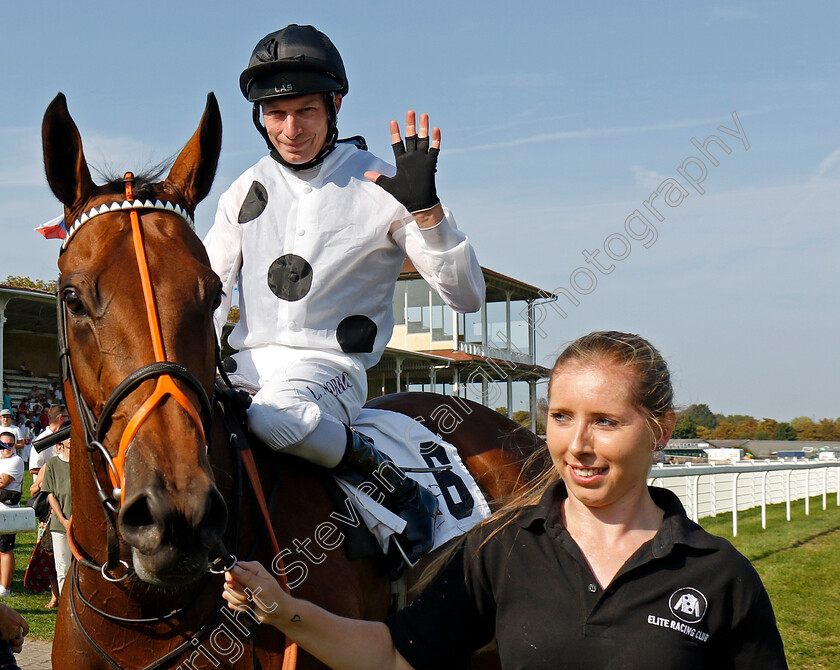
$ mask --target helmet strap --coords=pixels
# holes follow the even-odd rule
[[[338,137],[337,122],[337,112],[334,92],[326,92],[324,96],[328,114],[328,132],[326,141],[320,152],[311,160],[303,164],[292,164],[283,159],[272,143],[267,131],[262,122],[262,117],[260,103],[256,101],[253,106],[252,119],[259,133],[263,136],[270,151],[271,158],[288,168],[297,171],[306,170],[320,165],[327,156],[335,149]]]

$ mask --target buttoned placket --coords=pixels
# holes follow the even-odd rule
[[[582,633],[584,637],[600,637],[610,626],[592,623],[602,609],[610,604],[610,600],[630,573],[657,558],[666,555],[674,545],[669,540],[670,533],[664,534],[660,532],[651,540],[640,547],[621,568],[606,589],[600,586],[580,548],[562,524],[551,526],[547,524],[547,532],[556,542],[556,551],[565,553],[572,558],[579,572],[579,581],[580,587],[578,594],[584,614]]]
[[[285,221],[283,255],[293,254],[302,258],[308,262],[312,260],[311,246],[312,240],[311,236],[307,236],[307,230],[312,228],[317,222],[317,213],[318,183],[320,179],[320,171],[311,180],[301,179],[294,171],[280,171],[296,204],[295,216],[287,215]],[[290,331],[295,332],[301,330],[305,325],[303,321],[299,306],[292,302],[286,302],[285,307],[286,317],[281,319]],[[299,319],[295,314],[301,314]]]

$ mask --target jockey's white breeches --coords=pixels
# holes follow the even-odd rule
[[[348,426],[356,419],[367,397],[367,376],[364,366],[353,356],[337,352],[273,346],[241,351],[233,356],[237,366],[230,378],[235,386],[255,393],[248,414],[250,429],[262,440],[274,449],[282,450],[304,441],[318,426],[325,412]]]

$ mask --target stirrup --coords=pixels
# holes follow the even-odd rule
[[[384,507],[406,521],[406,527],[400,535],[395,556],[390,557],[393,564],[400,556],[407,566],[413,567],[422,555],[430,550],[434,543],[435,521],[438,511],[437,499],[433,493],[411,478],[385,454],[374,447],[373,440],[347,426],[347,448],[342,460],[332,473],[358,487],[361,483],[372,482],[381,490],[386,487],[390,490],[382,491],[382,503]]]

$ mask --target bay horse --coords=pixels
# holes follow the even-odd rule
[[[94,184],[85,159],[80,135],[61,93],[48,105],[42,128],[46,177],[53,192],[63,204],[68,233],[59,256],[59,352],[72,428],[71,469],[73,512],[68,539],[75,555],[60,601],[52,655],[55,668],[81,670],[188,668],[280,669],[283,665],[284,639],[275,629],[256,625],[247,612],[232,613],[221,598],[223,573],[232,553],[276,568],[278,564],[257,510],[259,495],[243,481],[241,452],[231,445],[231,430],[214,390],[218,349],[211,316],[221,300],[221,285],[191,224],[195,207],[211,189],[221,145],[221,118],[212,92],[199,125],[162,182],[131,176],[102,185]],[[255,487],[267,501],[273,530],[286,563],[280,570],[299,581],[295,594],[345,616],[381,620],[388,611],[390,592],[382,556],[350,560],[340,546],[345,533],[329,519],[353,519],[352,505],[337,503],[327,488],[325,472],[299,459],[254,448],[254,461],[262,482]],[[495,411],[461,399],[428,394],[400,394],[375,400],[374,407],[398,410],[420,419],[455,445],[489,499],[499,499],[521,485],[522,463],[536,444],[534,435]],[[302,670],[324,666],[302,652],[297,663]]]

